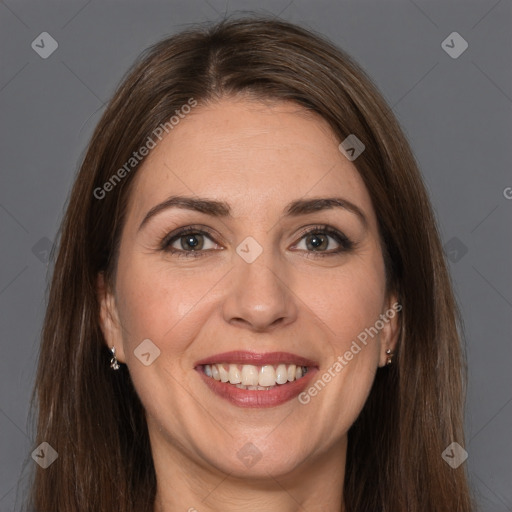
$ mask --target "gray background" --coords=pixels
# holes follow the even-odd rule
[[[512,153],[512,0],[432,1],[428,0],[372,1],[238,1],[212,0],[131,2],[91,0],[51,2],[7,0],[0,3],[0,39],[1,63],[0,86],[1,138],[0,234],[1,238],[0,299],[1,356],[0,361],[0,512],[10,512],[18,506],[32,461],[33,435],[27,420],[28,404],[33,382],[45,302],[48,251],[55,237],[68,193],[90,135],[117,83],[135,58],[147,46],[198,21],[217,20],[235,11],[249,10],[274,14],[322,33],[353,56],[376,82],[405,130],[425,178],[436,211],[466,329],[469,376],[467,432],[468,469],[476,498],[483,512],[512,511],[512,445],[511,327],[512,307],[510,222],[512,209],[511,171]],[[42,59],[30,46],[42,31],[49,32],[60,46],[48,59]],[[470,44],[467,50],[454,60],[440,45],[455,30]]]

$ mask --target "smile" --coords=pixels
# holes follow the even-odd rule
[[[293,399],[303,391],[318,370],[317,362],[294,354],[282,352],[276,352],[261,354],[243,351],[220,353],[197,362],[195,368],[208,388],[216,395],[239,407],[275,407]]]
[[[308,372],[308,367],[304,366],[298,366],[294,364],[265,365],[261,366],[222,363],[220,364],[207,364],[203,366],[203,371],[207,376],[224,383],[230,383],[240,389],[255,390],[269,390],[279,385],[281,385],[301,379]]]

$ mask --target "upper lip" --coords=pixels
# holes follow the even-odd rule
[[[231,351],[213,355],[196,362],[196,366],[210,364],[226,363],[233,364],[250,364],[259,366],[262,365],[285,364],[295,364],[299,366],[303,366],[312,367],[317,366],[316,362],[295,354],[287,352],[274,352],[260,353],[245,351]]]

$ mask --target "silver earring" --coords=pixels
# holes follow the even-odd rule
[[[391,349],[387,349],[386,352],[387,358],[386,365],[391,365],[392,363],[392,359],[394,354],[393,353]]]
[[[113,347],[110,349],[112,353],[112,357],[110,361],[110,368],[114,370],[119,370],[120,366],[116,356],[116,352],[115,347]]]

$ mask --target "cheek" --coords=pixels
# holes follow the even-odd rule
[[[317,274],[312,284],[311,276],[301,279],[301,290],[297,293],[301,297],[308,297],[304,301],[308,308],[319,321],[319,325],[324,333],[333,357],[340,355],[350,348],[352,342],[360,335],[362,339],[367,329],[374,325],[382,311],[385,298],[385,273],[382,259],[377,251],[372,250],[365,255],[355,257],[334,271],[329,271],[322,275]],[[372,347],[379,349],[377,344],[373,342]]]
[[[119,262],[118,271],[118,291],[119,312],[123,325],[124,354],[134,385],[145,407],[152,416],[172,425],[172,430],[178,432],[182,425],[188,424],[184,416],[189,409],[190,394],[183,392],[183,388],[189,389],[192,383],[189,349],[201,330],[212,316],[215,305],[218,301],[216,283],[222,288],[222,277],[227,271],[200,272],[192,269],[170,269],[170,265],[163,260],[152,262],[136,255]],[[135,354],[137,348],[145,339],[150,339],[160,351],[155,363],[148,366],[141,364]],[[163,419],[162,411],[168,410],[169,395],[173,397],[176,407],[171,418]]]
[[[217,270],[199,273],[196,269],[171,269],[169,264],[161,260],[152,262],[145,258],[135,256],[130,259],[126,258],[124,262],[120,260],[118,272],[118,298],[120,315],[124,330],[124,342],[133,350],[143,339],[150,338],[162,351],[162,355],[172,352],[175,357],[178,352],[183,352],[192,341],[197,331],[208,316],[216,296],[216,285],[222,287],[222,278],[226,271]]]
[[[362,410],[374,380],[380,356],[379,330],[375,331],[375,326],[381,316],[385,297],[385,281],[384,266],[378,252],[371,252],[374,256],[357,258],[335,272],[331,272],[322,280],[317,275],[316,286],[309,288],[307,305],[317,320],[322,339],[319,344],[328,355],[318,376],[303,398],[303,403],[309,403],[305,410],[318,417],[323,416],[330,418],[329,425],[336,425],[339,432],[346,432]]]

